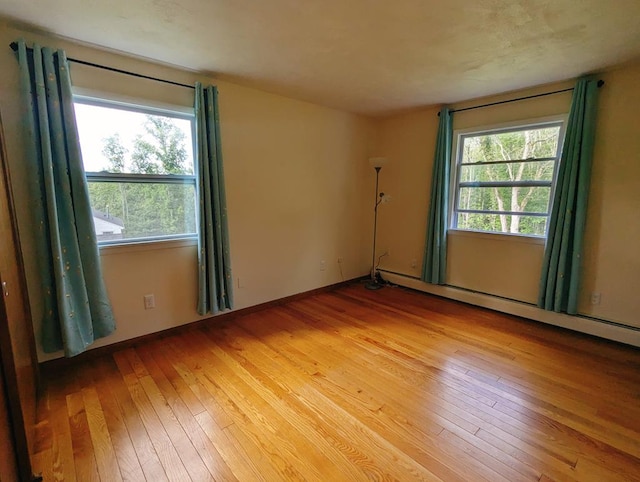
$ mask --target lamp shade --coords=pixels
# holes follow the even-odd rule
[[[371,157],[373,158],[369,158],[369,163],[371,167],[376,168],[380,168],[384,166],[387,162],[387,158],[383,157]]]

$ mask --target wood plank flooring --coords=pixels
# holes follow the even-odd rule
[[[39,402],[35,469],[42,472],[45,481],[204,481],[303,480],[307,481],[410,480],[479,481],[595,481],[640,480],[640,350],[399,288],[370,292],[355,284],[239,317],[217,321],[85,362],[46,377],[46,391]]]

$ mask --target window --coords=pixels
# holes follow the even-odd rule
[[[99,244],[119,244],[131,242],[190,237],[196,236],[196,185],[193,142],[194,119],[192,115],[141,107],[94,99],[75,98],[75,109],[81,148],[87,180],[95,230]]]
[[[507,233],[530,236],[546,236],[551,201],[560,153],[563,121],[556,121],[496,130],[488,130],[459,134],[457,140],[457,157],[455,183],[454,212],[452,218],[452,227],[461,230]]]

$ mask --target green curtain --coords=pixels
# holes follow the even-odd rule
[[[594,140],[599,80],[589,77],[579,79],[575,87],[556,184],[546,245],[539,291],[538,306],[547,310],[576,314],[579,294],[583,244]]]
[[[209,313],[214,314],[222,310],[233,308],[233,300],[225,188],[221,147],[217,94],[217,87],[209,86],[205,89],[200,83],[196,83],[195,91],[196,138],[198,161],[199,226],[198,249],[199,281],[198,312],[202,315]]]
[[[431,195],[428,220],[425,254],[421,279],[426,282],[436,284],[445,284],[446,272],[446,261],[448,220],[449,210],[449,175],[451,167],[451,155],[453,131],[452,127],[453,121],[453,114],[447,106],[440,111],[439,125],[436,142],[436,147],[433,165]]]
[[[21,86],[26,102],[24,119],[27,142],[26,146],[30,183],[29,201],[35,223],[36,244],[43,294],[44,313],[42,323],[42,345],[45,353],[63,349],[67,357],[82,353],[94,340],[108,335],[115,330],[115,323],[103,280],[76,126],[69,69],[65,53],[34,45],[31,51],[22,40],[17,43]]]

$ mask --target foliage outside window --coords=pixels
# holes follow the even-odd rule
[[[171,112],[154,110],[89,99],[75,98],[75,108],[79,135],[97,238],[100,244],[117,244],[140,241],[192,237],[196,235],[196,185],[193,149],[193,116]]]
[[[523,126],[513,128],[460,134],[458,138],[458,145],[455,194],[452,227],[456,229],[497,233],[507,233],[530,236],[546,236],[551,201],[561,146],[562,121]]]

